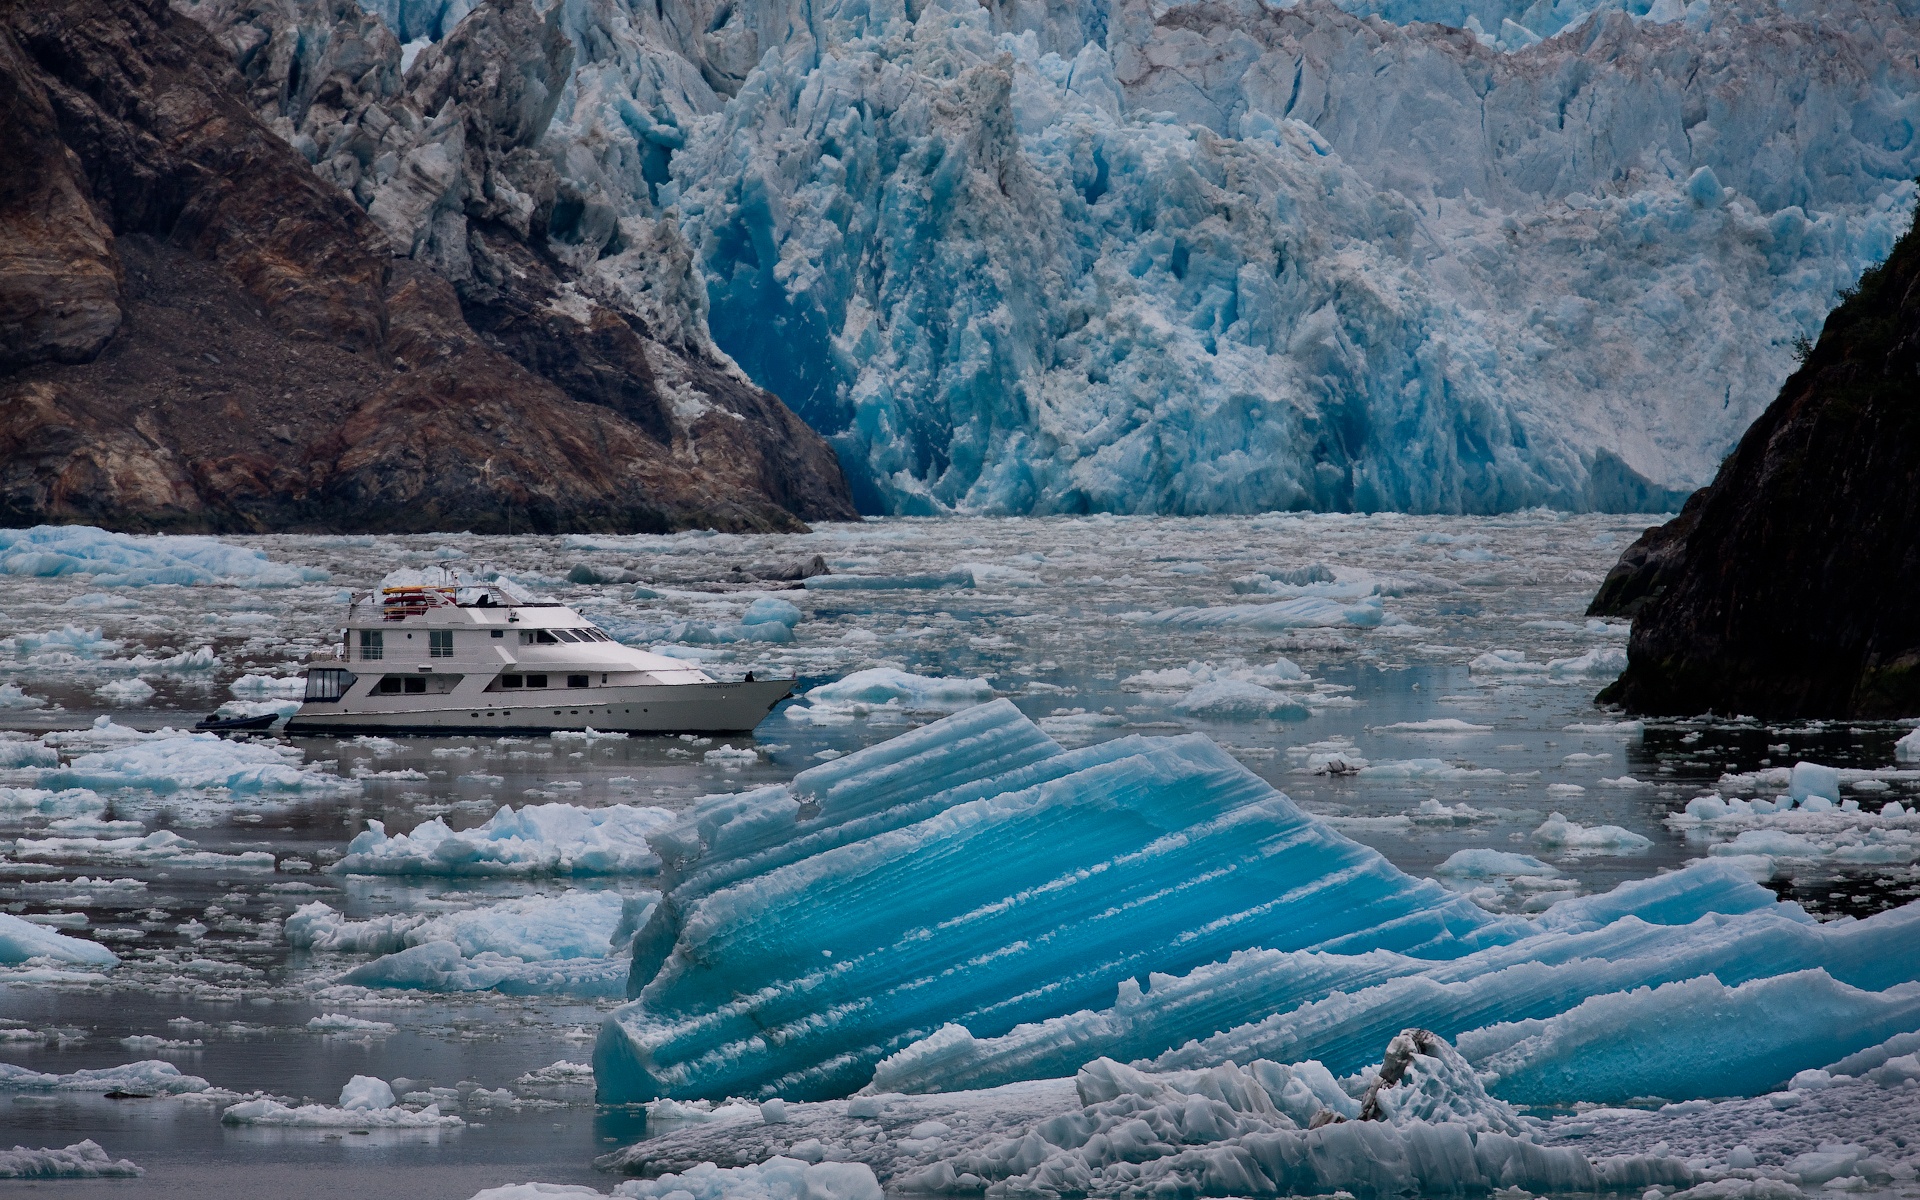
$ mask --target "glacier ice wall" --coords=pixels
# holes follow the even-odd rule
[[[1849,3],[1838,10],[1741,0],[1692,8],[1390,2],[1356,14],[1318,3],[1274,8],[1241,0],[1180,4],[714,4],[704,0],[633,15],[645,80],[628,67],[584,65],[569,129],[619,129],[627,185],[676,215],[706,277],[713,336],[754,376],[832,436],[868,507],[900,511],[1235,511],[1304,507],[1486,512],[1524,506],[1659,508],[1700,482],[1773,393],[1838,293],[1889,248],[1912,200],[1914,67],[1908,25],[1894,5]],[[1406,22],[1472,21],[1464,31]]]
[[[1913,202],[1920,67],[1907,14],[1893,0],[1316,0],[1272,5],[1241,0],[555,0],[574,63],[540,147],[559,181],[549,229],[555,249],[677,344],[718,347],[832,439],[867,510],[901,512],[1229,512],[1295,508],[1489,512],[1535,504],[1630,511],[1670,507],[1709,474],[1780,384],[1842,290],[1888,251]],[[363,0],[417,60],[471,10],[473,0]],[[331,51],[303,25],[278,53],[322,57]],[[318,12],[344,0],[292,0]]]

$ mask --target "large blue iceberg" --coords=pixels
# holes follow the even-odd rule
[[[797,1099],[875,1092],[953,1091],[1066,1075],[1103,1056],[1164,1073],[1269,1059],[1358,1071],[1402,1028],[1432,1029],[1497,1078],[1496,1094],[1534,1104],[1751,1093],[1920,1025],[1920,905],[1822,925],[1720,859],[1562,903],[1533,920],[1492,915],[1330,830],[1202,737],[1127,738],[1065,751],[1006,701],[994,701],[801,774],[790,784],[709,798],[649,838],[663,862],[663,898],[635,940],[629,1003],[604,1023],[594,1061],[603,1101],[772,1094]],[[1736,1028],[1712,1053],[1643,1054],[1634,1030],[1698,1028]]]

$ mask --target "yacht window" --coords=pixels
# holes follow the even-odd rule
[[[519,688],[523,686],[523,678],[518,675],[502,675],[499,685],[503,688]]]
[[[429,638],[430,646],[429,651],[429,657],[453,657],[453,633],[450,629],[443,631],[429,631]]]
[[[305,702],[337,702],[352,685],[356,677],[349,671],[342,669],[317,668],[308,670],[306,678]]]
[[[494,630],[489,633],[492,639],[502,639],[504,635],[504,631],[498,630]]]
[[[547,645],[558,644],[558,640],[550,630],[542,630],[534,631],[534,640],[536,644],[545,644]]]
[[[583,640],[570,631],[562,629],[557,629],[553,631],[554,636],[563,642],[572,643]]]
[[[427,679],[420,676],[403,676],[404,692],[410,694],[422,694],[426,692]]]
[[[526,681],[525,686],[529,688],[545,688],[548,684],[548,677],[544,674],[530,674],[524,677]]]
[[[361,659],[369,661],[383,659],[383,632],[375,630],[363,630],[359,632],[360,654]]]
[[[379,694],[401,694],[402,686],[405,681],[402,676],[388,675],[381,679],[376,689]]]
[[[595,641],[608,642],[612,641],[609,635],[597,629],[590,629],[582,631],[584,636],[588,637]]]
[[[589,686],[589,676],[584,674],[570,675],[567,678],[567,686],[570,688],[584,688]]]

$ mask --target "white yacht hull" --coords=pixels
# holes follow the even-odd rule
[[[659,734],[751,732],[792,689],[792,679],[745,682],[707,682],[515,691],[484,691],[463,686],[446,695],[379,695],[306,703],[291,717],[285,730],[289,735],[487,732],[492,733],[543,733],[591,728],[598,731]]]

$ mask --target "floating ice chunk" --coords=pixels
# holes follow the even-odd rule
[[[1578,656],[1552,659],[1544,663],[1530,661],[1523,650],[1497,649],[1478,655],[1469,664],[1470,671],[1477,674],[1561,677],[1601,675],[1616,675],[1625,670],[1627,665],[1626,650],[1616,647],[1596,647]]]
[[[647,834],[672,822],[674,815],[662,809],[619,804],[593,809],[562,803],[550,803],[515,809],[503,806],[485,825],[456,833],[439,817],[421,824],[409,834],[388,836],[383,822],[374,820],[349,843],[347,854],[329,869],[346,873],[404,875],[533,875],[646,874],[658,869],[660,860],[648,845]]]
[[[0,814],[30,813],[44,816],[63,817],[101,814],[107,809],[107,801],[89,789],[68,789],[57,792],[45,789],[0,787]]]
[[[1596,1102],[1616,1102],[1639,1096],[1662,1096],[1672,1099],[1757,1094],[1783,1083],[1797,1071],[1827,1063],[1920,1024],[1920,984],[1907,983],[1874,992],[1836,981],[1825,969],[1812,969],[1758,979],[1731,988],[1712,976],[1597,996],[1544,1021],[1494,1025],[1461,1037],[1460,1050],[1481,1069],[1497,1074],[1496,1093],[1517,1103],[1563,1102],[1577,1096]]]
[[[19,633],[0,639],[0,653],[8,660],[35,667],[86,666],[120,649],[123,642],[104,638],[100,627],[85,628],[69,624],[58,630],[40,634]]]
[[[606,1200],[606,1194],[588,1186],[555,1184],[539,1182],[527,1182],[484,1189],[474,1194],[469,1200]],[[408,57],[407,52],[415,53],[431,44],[428,39],[422,38],[403,47],[403,62]]]
[[[1375,596],[1350,605],[1334,599],[1303,596],[1271,604],[1176,608],[1137,618],[1144,623],[1180,628],[1232,628],[1274,631],[1301,628],[1373,628],[1381,626],[1386,618],[1381,601]]]
[[[1644,722],[1635,720],[1621,722],[1575,723],[1563,727],[1569,732],[1615,734],[1627,736],[1640,736],[1644,734],[1645,728]]]
[[[704,752],[702,759],[706,764],[723,766],[730,769],[757,763],[759,759],[758,753],[752,748],[736,748],[728,744]]]
[[[882,1200],[883,1192],[871,1167],[861,1162],[831,1162],[809,1163],[797,1158],[777,1156],[759,1164],[723,1169],[708,1162],[683,1173],[664,1175],[656,1179],[627,1181],[621,1185],[621,1194],[634,1200],[678,1200],[679,1196],[697,1200]]]
[[[305,1026],[310,1030],[324,1034],[383,1035],[393,1032],[396,1026],[388,1022],[353,1017],[347,1014],[327,1013],[310,1019]]]
[[[1188,715],[1223,718],[1267,717],[1302,721],[1311,715],[1311,710],[1293,697],[1250,682],[1227,679],[1199,684],[1174,704],[1175,711]]]
[[[120,961],[114,953],[98,943],[65,935],[8,913],[0,913],[0,963],[17,964],[36,958],[44,958],[57,962],[99,967],[112,967]]]
[[[46,706],[47,700],[41,697],[30,695],[24,692],[19,685],[12,683],[0,684],[0,710],[19,710],[40,708]]]
[[[1447,734],[1467,734],[1493,731],[1494,726],[1474,723],[1455,718],[1437,718],[1417,721],[1400,722],[1374,727],[1374,732],[1401,732]]]
[[[976,584],[970,570],[956,570],[939,574],[915,575],[878,575],[832,574],[811,577],[803,581],[806,589],[812,591],[892,590],[937,590],[949,588],[972,588]]]
[[[197,843],[171,831],[161,830],[142,837],[99,838],[93,837],[55,837],[40,839],[22,838],[17,840],[15,856],[24,861],[96,861],[146,866],[157,865],[192,868],[273,869],[275,861],[272,852],[254,851],[227,853],[200,850]]]
[[[210,646],[202,646],[197,649],[163,657],[138,655],[131,659],[115,661],[108,665],[164,674],[189,674],[213,670],[219,666],[219,659]]]
[[[802,611],[789,601],[773,597],[762,597],[752,602],[740,619],[743,625],[767,623],[776,623],[784,625],[790,629],[797,625],[803,618]]]
[[[143,704],[152,699],[156,691],[151,684],[137,678],[109,681],[94,689],[97,697],[117,706],[135,706]]]
[[[1489,849],[1465,849],[1455,852],[1434,870],[1437,875],[1459,878],[1545,877],[1558,877],[1561,873],[1556,868],[1528,855]]]
[[[278,722],[284,722],[301,707],[301,700],[229,700],[221,704],[214,714],[217,718],[254,717],[271,714],[275,716]]]
[[[102,1093],[116,1091],[142,1095],[177,1095],[204,1092],[210,1087],[204,1078],[184,1074],[174,1064],[160,1060],[148,1060],[105,1068],[86,1069],[66,1074],[36,1072],[11,1063],[0,1063],[0,1092],[85,1092]]]
[[[1185,691],[1202,684],[1225,680],[1236,680],[1270,687],[1281,684],[1307,681],[1307,675],[1297,664],[1283,657],[1265,665],[1247,665],[1244,660],[1232,659],[1217,667],[1213,662],[1191,661],[1185,667],[1141,672],[1122,680],[1122,687],[1150,691]]]
[[[1916,728],[1898,739],[1895,744],[1895,759],[1900,762],[1920,762],[1920,728]]]
[[[1804,804],[1808,799],[1819,797],[1836,804],[1841,798],[1841,779],[1839,771],[1832,767],[1801,760],[1792,768],[1787,793],[1797,802]]]
[[[398,1106],[375,1109],[350,1109],[320,1105],[287,1106],[271,1099],[263,1098],[232,1105],[221,1114],[223,1124],[307,1128],[424,1129],[456,1128],[465,1124],[461,1117],[441,1114],[436,1103],[417,1111]]]
[[[11,1150],[0,1150],[0,1179],[119,1178],[136,1178],[144,1175],[144,1170],[129,1160],[111,1158],[101,1146],[89,1139],[60,1149],[33,1149],[17,1145]]]
[[[1372,763],[1359,768],[1358,772],[1362,777],[1419,780],[1435,779],[1448,780],[1474,778],[1495,778],[1506,773],[1496,768],[1483,768],[1465,767],[1435,758],[1421,758],[1409,760],[1395,760]]]
[[[624,995],[628,966],[625,961],[600,958],[527,960],[486,950],[468,957],[452,941],[428,941],[390,954],[344,973],[339,981],[356,986],[444,992],[498,991],[510,995],[562,995],[607,998]]]
[[[1651,839],[1616,825],[1584,826],[1569,820],[1561,813],[1555,812],[1532,833],[1532,839],[1542,846],[1590,854],[1625,854],[1643,852],[1652,845]]]
[[[784,712],[788,720],[833,723],[868,714],[878,707],[911,712],[948,712],[981,704],[994,699],[993,685],[982,679],[922,676],[892,668],[873,668],[852,673],[839,680],[813,688],[804,696],[805,704],[790,705]]]
[[[361,785],[311,766],[300,766],[297,752],[290,758],[268,744],[224,739],[213,733],[183,734],[164,729],[157,735],[139,735],[116,747],[77,756],[64,767],[46,772],[38,781],[53,788],[86,787],[102,791],[136,787],[165,794],[186,789],[223,788],[235,792],[346,795],[358,794]],[[97,735],[111,732],[98,725],[87,733]]]
[[[343,1086],[338,1103],[341,1109],[352,1111],[366,1111],[395,1107],[396,1099],[393,1090],[384,1080],[370,1076],[355,1075]]]
[[[141,536],[108,532],[92,526],[38,526],[29,529],[0,530],[0,573],[23,576],[55,577],[81,573],[92,573],[95,587],[223,583],[262,587],[279,587],[328,580],[328,573],[313,568],[297,567],[271,562],[264,551],[233,546],[208,537],[176,536]]]

